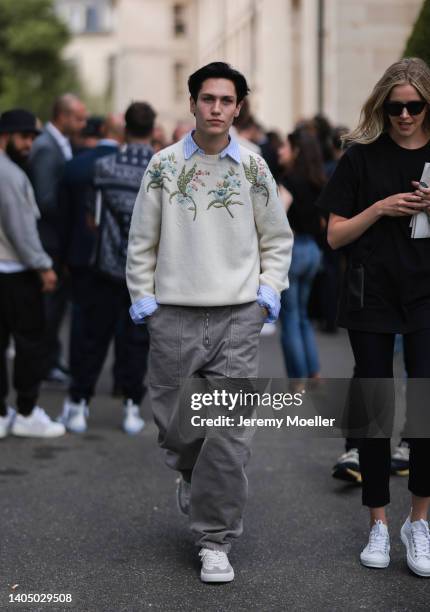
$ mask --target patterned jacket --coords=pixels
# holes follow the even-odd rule
[[[99,227],[97,243],[93,259],[94,266],[101,273],[115,280],[125,283],[125,271],[128,242],[128,237],[133,209],[142,180],[145,171],[153,154],[150,145],[132,143],[122,147],[117,153],[104,157],[96,162],[94,174],[95,199],[94,199],[96,223]]]

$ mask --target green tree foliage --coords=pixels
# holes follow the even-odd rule
[[[418,57],[424,60],[430,65],[430,0],[424,0],[422,7],[410,36],[408,40],[404,54],[405,57]]]
[[[77,91],[78,83],[74,69],[62,59],[61,53],[69,38],[67,27],[60,21],[53,10],[53,0],[0,0],[0,112],[13,107],[23,107],[33,111],[44,120],[49,116],[53,99],[59,94],[69,90]]]

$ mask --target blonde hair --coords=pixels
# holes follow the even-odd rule
[[[391,65],[376,84],[371,94],[362,108],[359,122],[356,128],[342,137],[343,143],[350,144],[354,143],[369,144],[375,141],[384,131],[388,126],[388,119],[384,110],[383,105],[393,87],[406,84],[412,85],[426,102],[430,105],[430,68],[424,61],[418,58],[405,58]],[[430,131],[430,114],[428,110],[423,125],[426,130]]]

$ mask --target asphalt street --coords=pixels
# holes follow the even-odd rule
[[[47,441],[8,437],[0,442],[1,529],[0,548],[0,610],[66,610],[108,612],[148,610],[177,611],[223,611],[328,610],[417,611],[430,609],[430,581],[413,576],[408,570],[398,532],[408,511],[407,479],[398,477],[392,479],[392,503],[390,507],[392,562],[387,570],[364,569],[357,558],[368,537],[368,519],[360,501],[360,488],[331,479],[331,467],[343,447],[341,439],[283,437],[268,429],[259,429],[255,438],[253,455],[248,468],[249,500],[246,510],[244,535],[233,547],[230,557],[236,573],[235,582],[225,585],[207,585],[200,583],[198,558],[184,517],[178,514],[175,501],[175,474],[165,467],[156,443],[156,432],[147,400],[144,406],[145,430],[133,438],[120,431],[121,414],[120,401],[110,398],[110,368],[106,366],[92,405],[88,433]],[[352,357],[344,332],[331,336],[318,336],[324,376],[349,377],[352,371]],[[277,335],[261,337],[261,376],[283,376],[283,367]],[[23,604],[10,601],[10,594],[46,593],[70,594],[73,602],[61,604]],[[60,411],[65,391],[46,386],[39,402],[53,417]]]

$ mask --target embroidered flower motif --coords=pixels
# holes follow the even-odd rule
[[[208,204],[207,210],[212,207],[217,208],[225,208],[230,216],[234,219],[234,216],[228,207],[235,205],[243,205],[243,202],[237,201],[233,201],[233,196],[240,196],[240,192],[235,190],[240,188],[241,185],[240,176],[231,165],[228,171],[223,177],[222,180],[217,181],[216,188],[209,191],[208,195],[212,194],[216,197]]]
[[[258,193],[262,193],[266,199],[265,205],[267,207],[270,195],[266,182],[268,177],[267,169],[261,158],[256,158],[250,155],[250,161],[249,165],[243,163],[246,178],[251,184],[251,191]]]
[[[200,186],[206,186],[201,177],[209,175],[208,171],[197,170],[197,165],[195,162],[190,170],[186,171],[186,165],[184,165],[177,180],[177,191],[173,192],[169,197],[169,201],[170,203],[175,196],[179,205],[187,206],[187,210],[193,211],[193,221],[195,221],[197,213],[197,206],[195,201],[193,198],[193,192],[197,192]]]
[[[171,176],[176,176],[177,170],[176,166],[177,162],[173,152],[166,157],[162,156],[159,161],[155,162],[150,169],[147,170],[150,177],[150,180],[147,186],[147,192],[151,188],[164,190],[170,193],[170,191],[164,181],[172,181]]]

